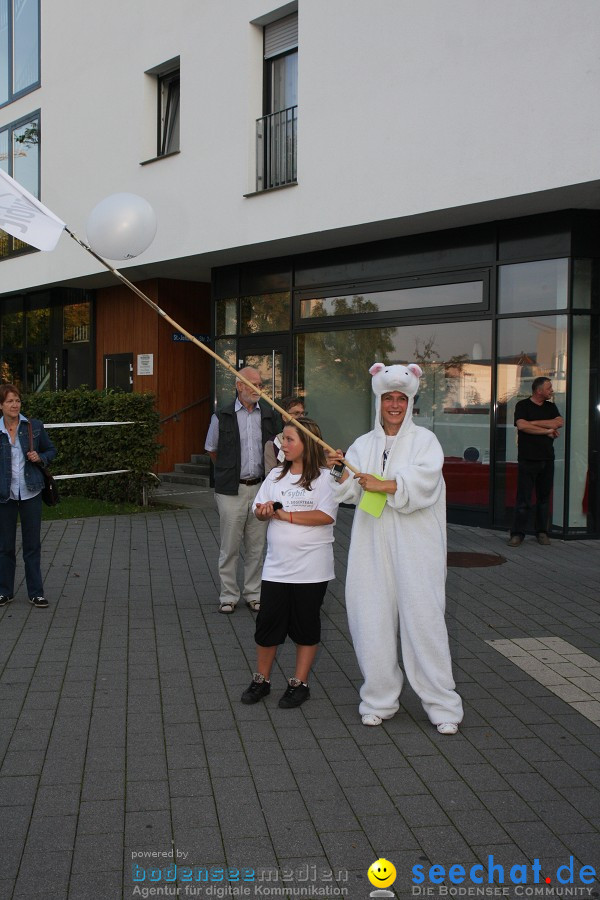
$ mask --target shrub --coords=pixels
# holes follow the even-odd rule
[[[131,470],[124,474],[88,478],[60,480],[59,487],[61,494],[141,503],[144,487],[151,489],[156,482],[150,473],[156,465],[160,446],[158,442],[159,420],[152,394],[92,390],[82,387],[74,390],[29,394],[23,398],[23,412],[26,416],[40,419],[46,424],[113,421],[130,422],[134,424],[97,427],[52,428],[48,433],[57,450],[57,455],[51,467],[53,474],[76,474],[124,469]]]

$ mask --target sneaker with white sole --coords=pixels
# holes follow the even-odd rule
[[[380,716],[371,713],[369,714],[362,714],[362,723],[363,725],[372,727],[381,725],[383,720]]]
[[[440,734],[445,735],[455,735],[458,731],[458,724],[454,723],[441,723],[437,725],[437,730]]]
[[[30,597],[30,601],[34,607],[39,608],[45,608],[49,606],[48,602],[44,596],[39,595]]]

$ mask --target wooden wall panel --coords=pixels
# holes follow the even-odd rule
[[[96,314],[96,330],[97,388],[104,388],[104,356],[119,353],[132,353],[134,358],[134,391],[155,393],[159,417],[164,418],[210,394],[211,357],[192,343],[173,341],[172,336],[175,329],[125,286],[119,285],[97,291]],[[159,279],[140,283],[139,288],[176,321],[193,334],[209,334],[211,318],[210,285]],[[171,471],[176,462],[189,462],[191,453],[202,453],[211,411],[211,401],[207,400],[180,415],[178,421],[170,420],[163,425],[160,440],[164,446],[157,468],[159,472]],[[137,354],[152,353],[154,357],[154,371],[152,376],[137,376]]]

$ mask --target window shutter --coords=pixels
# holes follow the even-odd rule
[[[265,59],[269,59],[293,49],[298,46],[298,14],[294,13],[268,25],[264,29],[264,55]]]

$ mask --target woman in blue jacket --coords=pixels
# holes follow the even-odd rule
[[[55,457],[56,451],[41,422],[34,419],[28,420],[21,413],[21,397],[19,389],[14,384],[1,384],[0,389],[0,410],[2,414],[0,421],[0,606],[4,606],[13,600],[16,562],[16,537],[17,515],[21,520],[22,545],[26,582],[30,602],[36,607],[47,607],[49,602],[45,599],[41,571],[41,540],[42,490],[44,486],[44,478],[40,466],[45,466]],[[31,425],[33,449],[30,449],[29,423]]]

